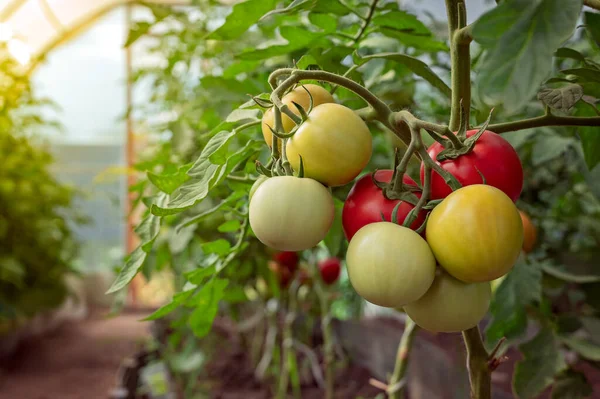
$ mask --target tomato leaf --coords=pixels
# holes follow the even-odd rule
[[[590,172],[600,163],[600,135],[597,127],[577,127],[577,133],[581,140],[581,144],[583,151],[585,161]],[[596,114],[590,106],[582,104],[582,106],[578,106],[574,114],[577,116],[596,116]]]
[[[430,51],[434,52],[439,51],[447,51],[448,49],[446,44],[428,35],[416,35],[404,32],[404,31],[389,27],[380,27],[380,31],[386,36],[396,39],[406,46],[425,51]]]
[[[573,49],[565,47],[561,47],[555,52],[554,56],[558,58],[570,58],[583,62],[585,61],[585,56],[579,52]]]
[[[535,398],[554,381],[554,375],[565,370],[567,366],[560,351],[560,342],[551,329],[544,328],[530,341],[519,345],[519,349],[525,358],[516,364],[515,371],[513,377],[513,390],[517,397],[524,399]]]
[[[557,89],[545,88],[538,92],[538,99],[553,109],[565,112],[574,106],[583,96],[583,90],[581,86],[577,84],[568,84]]]
[[[246,195],[246,192],[237,191],[219,203],[215,206],[192,217],[183,220],[180,224],[175,227],[177,232],[184,228],[193,224],[199,223],[202,219],[208,216],[230,204]]]
[[[581,357],[590,361],[596,362],[600,361],[600,346],[590,341],[580,338],[573,336],[561,336],[560,340],[572,350],[578,353]]]
[[[270,11],[261,17],[260,20],[262,20],[274,15],[283,14],[289,14],[298,12],[310,9],[316,4],[317,0],[293,0],[287,7],[283,8],[277,9]]]
[[[553,385],[552,394],[551,399],[584,399],[589,397],[593,394],[593,390],[589,383],[587,378],[584,373],[572,369],[568,369],[557,377]]]
[[[307,30],[301,27],[293,26],[282,26],[280,29],[280,34],[287,42],[287,44],[278,44],[263,48],[257,48],[249,49],[237,55],[237,58],[243,60],[261,60],[287,54],[294,51],[311,46],[314,46],[314,42],[324,37],[323,33],[307,31]]]
[[[147,176],[151,183],[161,191],[167,194],[170,194],[189,179],[187,172],[190,169],[191,165],[184,165],[178,169],[176,173],[166,174],[158,174],[148,171]]]
[[[490,306],[490,312],[492,316],[492,320],[486,330],[486,346],[493,347],[496,342],[503,337],[510,339],[515,337],[524,332],[527,324],[527,319],[525,307],[535,303],[541,301],[542,291],[542,276],[541,265],[535,262],[527,262],[524,258],[520,258],[501,284],[495,293]]]
[[[195,287],[181,292],[175,293],[171,301],[167,304],[161,307],[154,312],[150,315],[141,320],[148,321],[160,319],[173,311],[186,302],[192,295],[195,291]]]
[[[334,198],[335,212],[335,217],[332,226],[324,239],[324,245],[328,248],[330,255],[335,257],[339,255],[343,244],[345,239],[344,234],[342,223],[342,212],[344,203],[336,198]]]
[[[221,256],[225,255],[229,253],[231,249],[231,245],[227,240],[223,239],[219,239],[214,241],[203,244],[202,247],[203,252],[208,255],[213,253]]]
[[[571,137],[563,137],[551,129],[544,130],[544,131],[545,134],[540,134],[536,137],[536,141],[534,143],[532,154],[532,163],[534,166],[538,166],[559,156],[564,153],[577,142]]]
[[[567,2],[560,0],[505,0],[496,7],[479,18],[475,23],[472,31],[474,39],[482,45],[487,51],[475,85],[480,89],[480,97],[493,104],[503,104],[507,112],[514,112],[520,109],[532,98],[541,83],[551,72],[553,55],[558,46],[570,36],[575,28],[582,8],[582,0],[575,0]]]
[[[416,58],[400,53],[380,53],[359,58],[354,62],[358,61],[358,65],[362,65],[372,59],[387,59],[401,64],[407,67],[415,74],[423,78],[424,79],[441,92],[448,97],[451,97],[451,89],[445,82],[432,71],[426,63]]]
[[[583,79],[588,82],[600,82],[600,70],[593,68],[585,67],[580,68],[576,68],[561,70],[561,73],[568,75],[574,75],[578,77]]]
[[[240,228],[241,224],[239,220],[235,219],[225,222],[218,227],[217,230],[222,233],[227,233],[231,232],[236,231]]]
[[[320,28],[324,32],[328,33],[335,32],[337,28],[338,23],[338,19],[334,16],[329,14],[321,13],[309,13],[309,21],[314,25]]]
[[[218,310],[218,304],[223,297],[225,289],[228,284],[228,279],[213,278],[195,295],[192,300],[187,302],[193,302],[194,309],[189,318],[188,323],[194,334],[199,338],[204,337],[210,330]]]
[[[129,255],[127,260],[124,266],[121,270],[113,283],[106,293],[109,294],[116,292],[120,290],[130,283],[137,273],[143,264],[146,258],[147,254],[140,246]]]
[[[592,12],[587,12],[587,10],[584,14],[584,19],[586,26],[586,28],[597,45],[600,47],[600,14]]]
[[[392,28],[402,32],[418,35],[431,36],[431,31],[415,16],[405,11],[396,9],[388,12],[379,14],[374,17],[371,22],[374,26],[378,26]]]
[[[230,40],[238,38],[260,19],[263,15],[274,8],[276,0],[247,0],[233,6],[232,12],[226,18],[225,23],[214,31],[206,35],[205,39]]]

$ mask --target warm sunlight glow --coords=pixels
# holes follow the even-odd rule
[[[4,23],[0,23],[0,42],[6,42],[13,38],[13,31],[11,27],[8,24]]]
[[[10,39],[7,44],[8,51],[15,59],[18,62],[22,65],[26,65],[30,61],[31,57],[31,52],[29,48],[26,44],[21,41],[17,39]]]

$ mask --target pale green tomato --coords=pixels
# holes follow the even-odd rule
[[[485,315],[489,307],[491,296],[491,287],[489,282],[471,283],[461,282],[440,269],[431,287],[426,294],[416,301],[404,306],[404,310],[411,319],[422,328],[432,332],[456,332],[465,330],[476,326]]]
[[[251,188],[249,192],[249,201],[251,200],[254,194],[260,185],[265,182],[268,178],[267,176],[261,175],[260,175],[256,181],[254,183]]]
[[[378,222],[364,226],[354,235],[349,244],[346,259],[348,273],[352,285],[358,294],[371,303],[381,306],[397,308],[420,298],[430,287],[434,278],[436,266],[435,259],[425,240],[418,234],[412,230],[390,222]]]
[[[264,244],[279,251],[300,251],[314,247],[325,237],[332,224],[334,217],[334,204],[333,199],[328,189],[315,180],[290,176],[279,176],[266,179],[256,190],[250,202],[249,211],[249,217],[250,225],[255,235]]]

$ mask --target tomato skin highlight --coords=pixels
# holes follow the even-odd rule
[[[464,282],[482,282],[497,279],[510,271],[520,254],[523,241],[523,226],[517,209],[512,200],[497,188],[486,185],[470,185],[455,191],[434,208],[430,215],[427,223],[426,238],[439,264],[452,276]]]
[[[340,276],[341,270],[341,263],[339,259],[334,257],[323,260],[317,264],[320,272],[320,274],[322,279],[325,284],[330,285],[336,282]]]
[[[287,156],[291,165],[294,170],[299,171],[301,155],[303,162],[305,176],[314,179],[332,187],[345,185],[354,179],[364,168],[370,160],[372,151],[372,136],[365,122],[352,110],[339,104],[327,103],[314,107],[307,120],[301,124],[293,137],[288,140],[286,146]]]
[[[464,186],[484,183],[479,171],[486,179],[485,184],[498,188],[511,198],[514,203],[520,196],[523,185],[523,171],[521,162],[517,153],[509,142],[496,133],[486,130],[477,141],[472,151],[455,159],[446,160],[440,163],[436,161],[436,157],[444,148],[441,144],[436,142],[428,148],[428,155],[444,169],[452,174]],[[440,175],[436,172],[432,172],[431,181],[431,199],[441,199],[447,197],[452,191]],[[421,164],[421,182],[424,183],[424,165]],[[478,130],[467,131],[467,137],[474,135]]]
[[[430,289],[421,298],[414,302],[404,306],[405,313],[422,328],[432,332],[459,332],[476,326],[487,313],[491,300],[492,290],[489,282],[471,283],[463,283],[441,270],[436,277]]]
[[[523,225],[524,232],[523,251],[526,253],[530,253],[534,249],[537,239],[537,230],[535,226],[532,222],[528,215],[524,211],[519,210],[520,215]]]
[[[383,191],[373,183],[371,174],[367,174],[356,181],[349,193],[343,207],[342,218],[343,230],[349,242],[359,229],[368,224],[382,221],[382,212],[386,221],[390,221],[393,211],[399,200],[389,200],[384,196]],[[415,206],[403,200],[398,210],[397,217],[400,224]],[[390,182],[393,174],[393,170],[378,170],[375,174],[375,179],[381,182]],[[425,220],[427,212],[422,210],[418,215],[416,220],[410,225],[411,229],[415,230],[421,226]],[[406,173],[403,178],[403,182],[408,185],[416,186],[416,184]],[[417,198],[421,196],[420,192],[416,192]]]
[[[256,236],[263,244],[280,251],[300,251],[314,247],[325,237],[333,222],[335,212],[333,199],[328,189],[315,180],[290,176],[276,176],[268,179],[259,186],[250,202],[249,211],[249,220],[251,228]]]
[[[313,108],[320,104],[329,103],[334,103],[335,101],[332,95],[323,87],[313,84],[305,84],[297,87],[282,97],[282,102],[295,114],[300,116],[299,111],[293,103],[294,102],[300,105],[308,112],[310,104],[310,98],[305,88],[309,91],[313,99]],[[271,148],[272,142],[272,133],[268,126],[275,129],[274,113],[273,108],[269,108],[263,115],[261,126],[263,137],[267,145]],[[292,119],[282,113],[282,125],[284,132],[288,133],[296,126]],[[279,147],[281,150],[281,140]]]
[[[436,266],[435,259],[426,241],[418,234],[412,230],[389,222],[379,222],[366,225],[357,232],[349,243],[346,259],[346,264],[350,281],[356,292],[369,302],[380,306],[397,308],[419,299],[428,290],[434,279]]]

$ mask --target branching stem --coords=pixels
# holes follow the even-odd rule
[[[407,316],[405,323],[404,331],[398,348],[394,370],[389,382],[387,390],[390,399],[401,399],[406,383],[404,380],[405,375],[408,368],[408,364],[410,352],[415,335],[418,330],[418,326]]]

